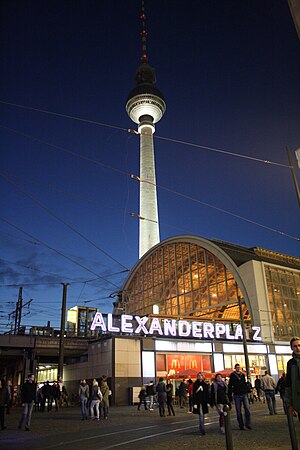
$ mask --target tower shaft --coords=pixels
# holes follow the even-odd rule
[[[160,242],[159,229],[157,195],[156,186],[155,163],[152,127],[144,125],[140,137],[140,195],[140,216],[146,220],[140,220],[139,237],[139,258],[155,245]]]

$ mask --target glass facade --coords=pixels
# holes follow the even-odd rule
[[[193,243],[177,242],[159,246],[156,251],[152,252],[137,269],[129,285],[126,289],[125,300],[127,314],[147,315],[157,311],[159,315],[175,316],[196,317],[206,320],[240,321],[239,307],[237,301],[237,294],[243,297],[241,291],[237,292],[236,281],[233,275],[217,257],[207,250]],[[242,304],[244,319],[250,321],[250,316],[246,305]]]
[[[294,271],[273,267],[274,266],[265,265],[265,271],[270,309],[272,323],[275,340],[289,341],[292,335],[300,336],[300,274]]]

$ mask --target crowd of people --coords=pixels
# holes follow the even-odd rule
[[[251,430],[251,416],[249,404],[258,401],[263,401],[267,403],[268,408],[270,415],[277,414],[275,393],[279,393],[283,403],[285,413],[286,411],[285,393],[286,381],[285,373],[282,374],[277,384],[272,376],[266,371],[262,377],[256,376],[253,387],[250,380],[246,378],[239,364],[236,364],[234,369],[229,378],[223,379],[222,374],[217,373],[212,380],[205,379],[204,375],[200,371],[197,375],[197,379],[194,382],[190,379],[181,381],[174,390],[172,380],[160,378],[156,386],[152,380],[146,387],[142,386],[139,393],[139,398],[138,411],[143,405],[145,410],[153,411],[154,401],[158,406],[158,410],[161,417],[175,415],[173,404],[174,399],[180,408],[188,408],[188,413],[199,414],[199,430],[201,434],[205,434],[204,425],[204,415],[208,413],[208,405],[215,407],[219,418],[220,432],[225,434],[223,409],[226,404],[231,408],[232,401],[234,402],[237,419],[239,427],[242,431],[245,427]],[[244,410],[244,418],[242,410]]]
[[[138,410],[143,406],[145,410],[154,411],[154,404],[157,404],[160,417],[175,416],[174,403],[175,398],[179,408],[187,408],[189,413],[193,413],[199,415],[199,429],[200,435],[205,435],[204,417],[208,412],[208,406],[215,408],[219,418],[220,433],[224,433],[224,406],[227,405],[231,410],[231,404],[234,403],[237,421],[241,431],[245,428],[252,429],[250,408],[249,404],[255,401],[262,401],[266,403],[270,415],[277,414],[276,399],[275,394],[279,393],[285,413],[300,418],[300,338],[294,336],[289,343],[293,352],[287,366],[287,373],[282,373],[277,383],[267,370],[262,377],[256,376],[253,387],[250,380],[246,378],[239,364],[236,364],[229,378],[223,379],[221,372],[216,374],[212,380],[205,379],[204,375],[199,372],[195,381],[183,379],[175,388],[171,379],[164,380],[161,376],[156,385],[153,380],[140,388]],[[22,429],[24,421],[26,432],[30,430],[32,412],[34,408],[40,412],[51,411],[54,403],[55,411],[64,405],[68,406],[68,396],[65,386],[57,382],[50,384],[49,380],[37,388],[34,374],[30,373],[21,389],[22,412],[19,419],[18,428]],[[108,418],[111,394],[106,375],[98,379],[94,378],[89,384],[85,379],[80,380],[78,395],[82,420],[92,419],[99,420]],[[0,429],[5,430],[5,410],[8,415],[12,401],[11,383],[6,383],[4,379],[0,379]]]

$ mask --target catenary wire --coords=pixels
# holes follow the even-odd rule
[[[55,112],[51,111],[18,104],[1,100],[0,99],[0,104],[13,107],[32,111],[64,118],[83,122],[103,127],[111,128],[130,133],[136,134],[140,134],[138,131],[118,126],[79,117]],[[163,140],[176,143],[183,145],[195,147],[223,154],[228,156],[235,157],[243,158],[254,161],[278,166],[288,168],[291,166],[276,162],[268,160],[249,156],[238,153],[226,151],[224,150],[198,144],[192,143],[186,141],[160,136],[156,134],[153,137]]]
[[[26,191],[7,177],[7,176],[0,172],[0,176],[4,178],[18,190],[28,197],[40,207],[57,220],[64,224],[66,226],[72,231],[86,241],[91,245],[101,252],[106,256],[118,264],[124,269],[129,271],[130,270],[108,253],[84,235],[74,227],[68,223],[47,207],[35,197],[31,194]]]
[[[74,260],[55,248],[50,246],[44,242],[37,238],[36,238],[32,235],[21,228],[15,225],[11,222],[3,217],[0,216],[0,220],[1,220],[5,223],[23,233],[33,239],[39,242],[64,258],[81,267],[96,276],[100,278],[114,286],[118,289],[120,289],[121,288],[114,283],[101,276],[90,269],[81,264],[77,261],[74,261]]]

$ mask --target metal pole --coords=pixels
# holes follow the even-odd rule
[[[236,282],[236,289],[238,302],[239,308],[240,319],[240,323],[242,328],[243,340],[243,345],[245,360],[247,378],[251,378],[250,366],[249,363],[249,358],[247,346],[246,332],[245,327],[243,313],[242,308],[242,304],[241,299],[238,293],[238,286]]]
[[[23,303],[22,294],[22,289],[24,288],[20,287],[19,292],[19,308],[18,325],[17,330],[19,334],[20,329],[22,313],[22,301]]]
[[[292,449],[293,450],[298,450],[297,435],[296,437],[295,426],[294,421],[292,416],[288,408],[287,412],[287,416],[289,431]]]
[[[65,327],[66,307],[66,303],[67,289],[68,283],[61,283],[63,286],[62,304],[61,315],[60,339],[59,342],[59,353],[58,374],[58,381],[63,378],[63,373],[64,351],[64,339]]]
[[[232,430],[230,416],[230,408],[228,405],[224,405],[223,409],[224,417],[225,432],[226,444],[226,450],[233,450]]]
[[[292,161],[289,148],[286,145],[287,156],[288,154],[289,166],[291,171],[292,177],[294,184],[298,201],[300,208],[300,193],[299,188]]]

